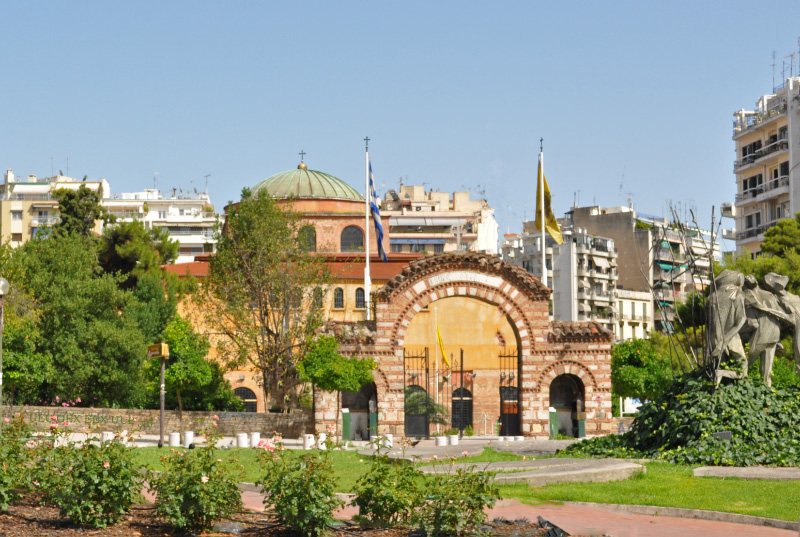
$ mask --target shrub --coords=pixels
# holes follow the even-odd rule
[[[131,451],[118,439],[99,445],[88,441],[79,446],[75,444],[60,446],[44,443],[41,447],[42,457],[38,463],[40,485],[49,499],[61,509],[61,514],[80,526],[98,528],[117,522],[139,497],[143,479],[141,468],[133,463]]]
[[[20,490],[26,487],[30,482],[29,473],[29,463],[31,459],[31,450],[26,445],[32,432],[22,416],[18,415],[13,418],[4,418],[2,432],[0,436],[0,482],[0,511],[7,510],[9,502],[18,497]]]
[[[415,509],[421,505],[422,495],[420,484],[422,474],[412,465],[403,460],[393,461],[385,454],[379,454],[372,458],[369,471],[358,479],[353,491],[356,495],[353,504],[359,507],[359,514],[356,520],[368,526],[389,527],[408,523]]]
[[[455,458],[451,458],[451,472],[444,475],[437,475],[427,480],[424,490],[424,503],[416,512],[413,518],[423,532],[429,537],[437,537],[447,535],[463,535],[480,532],[480,527],[487,519],[486,508],[492,507],[499,498],[499,492],[492,482],[492,477],[484,472],[476,471],[474,465],[466,469],[462,468],[452,471]]]
[[[150,489],[156,493],[156,513],[174,528],[196,532],[210,528],[214,521],[231,515],[243,507],[238,482],[242,469],[236,461],[226,464],[215,456],[216,437],[207,436],[208,441],[207,445],[193,450],[170,449],[170,454],[161,458],[165,465],[165,470],[150,480]]]
[[[472,425],[467,425],[463,432],[463,435],[469,437],[474,436],[474,430]]]
[[[262,486],[265,495],[264,502],[265,506],[273,505],[280,521],[292,529],[299,532],[305,537],[320,537],[326,534],[328,526],[333,522],[333,511],[344,504],[335,494],[335,480],[331,461],[327,452],[295,456],[284,451],[281,445],[266,440],[259,445],[265,450],[261,453],[260,461],[265,471],[264,477],[256,483]]]

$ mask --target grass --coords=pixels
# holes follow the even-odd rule
[[[608,483],[573,483],[535,487],[525,484],[499,485],[501,497],[518,499],[526,503],[534,504],[550,502],[573,501],[702,509],[796,521],[800,510],[800,481],[765,481],[712,478],[696,478],[692,476],[693,466],[678,466],[663,462],[649,462],[646,473],[628,480]],[[337,491],[350,492],[358,478],[369,470],[369,458],[352,451],[331,451],[337,481]],[[257,458],[258,449],[217,449],[217,457],[227,459],[235,457],[245,468],[244,481],[253,482],[261,477]],[[160,457],[169,452],[167,448],[135,448],[135,458],[137,462],[154,470],[162,469]],[[480,455],[458,458],[459,463],[469,462],[480,463],[521,460],[520,456],[487,448]],[[289,451],[290,456],[300,456],[301,451]],[[415,463],[419,465],[430,464],[427,460]]]

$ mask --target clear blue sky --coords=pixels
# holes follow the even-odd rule
[[[218,207],[266,177],[297,166],[301,148],[310,168],[328,172],[363,190],[363,138],[368,135],[377,183],[391,189],[403,181],[444,190],[483,189],[501,224],[501,232],[520,230],[523,216],[532,217],[539,138],[545,138],[545,165],[557,216],[569,208],[578,192],[580,204],[620,205],[631,195],[639,212],[666,214],[667,200],[698,208],[701,224],[708,226],[712,206],[734,199],[732,112],[753,106],[758,96],[772,90],[772,50],[780,58],[798,50],[800,4],[796,0],[766,2],[405,2],[4,2],[0,8],[2,22],[0,168],[23,174],[50,175],[52,165],[75,177],[108,178],[115,193],[150,188],[158,171],[160,189],[202,187],[207,173],[212,200]]]

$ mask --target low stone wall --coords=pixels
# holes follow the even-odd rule
[[[150,435],[158,435],[160,426],[158,410],[92,408],[74,407],[17,406],[13,407],[3,406],[3,417],[9,417],[13,414],[23,414],[28,422],[37,430],[48,430],[51,423],[58,423],[60,428],[64,428],[79,433],[82,429],[117,432],[124,430]],[[183,411],[183,420],[179,420],[178,412],[173,410],[165,411],[165,433],[174,432],[193,431],[197,433],[212,426],[212,416],[218,416],[216,431],[224,436],[230,436],[240,433],[259,432],[263,435],[270,435],[276,432],[287,438],[299,438],[304,434],[313,432],[312,418],[310,409],[297,409],[288,414],[275,413],[225,412]]]

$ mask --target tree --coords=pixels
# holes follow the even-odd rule
[[[2,272],[10,276],[11,286],[30,296],[36,305],[37,314],[34,356],[52,365],[53,373],[38,388],[40,398],[52,400],[57,396],[69,399],[81,398],[97,405],[140,405],[143,396],[141,371],[145,355],[145,342],[137,322],[126,310],[136,300],[131,294],[120,289],[116,278],[102,272],[97,263],[95,241],[79,234],[59,234],[29,241],[15,251],[13,256],[3,261]]]
[[[330,278],[323,259],[307,252],[299,240],[300,216],[286,206],[280,206],[263,190],[254,195],[246,188],[239,203],[231,207],[217,246],[217,254],[211,259],[209,276],[201,291],[200,304],[208,323],[222,335],[218,349],[222,357],[237,365],[248,364],[259,374],[266,401],[272,406],[283,407],[297,402],[299,382],[296,367],[305,355],[307,344],[322,320],[322,310],[314,305],[314,297],[321,293]]]
[[[618,396],[636,398],[647,400],[653,399],[662,393],[673,381],[672,369],[669,358],[657,353],[654,346],[649,340],[634,339],[616,344],[612,349],[611,358],[611,378],[614,391]]]
[[[77,190],[64,188],[59,189],[53,192],[53,196],[59,201],[60,222],[53,226],[54,233],[67,234],[73,233],[87,237],[92,236],[97,219],[109,222],[114,218],[107,214],[107,209],[100,205],[100,197],[98,192],[81,185]]]
[[[131,288],[135,287],[139,279],[148,274],[162,276],[161,265],[173,263],[177,257],[179,243],[170,239],[168,231],[164,228],[156,227],[147,230],[141,221],[121,222],[104,229],[99,251],[100,263],[104,270],[124,276],[121,286],[125,288]]]
[[[338,436],[339,413],[341,405],[340,401],[341,391],[358,392],[363,385],[373,381],[372,371],[376,368],[377,364],[372,358],[345,357],[338,352],[338,343],[333,336],[320,336],[310,342],[304,358],[297,366],[302,381],[310,382],[315,389],[336,392],[337,398],[337,413],[336,424]]]
[[[780,220],[772,227],[765,231],[764,236],[764,240],[761,246],[761,251],[767,254],[778,256],[782,256],[786,254],[790,251],[796,250],[800,244],[800,213],[796,213],[794,218]]]

